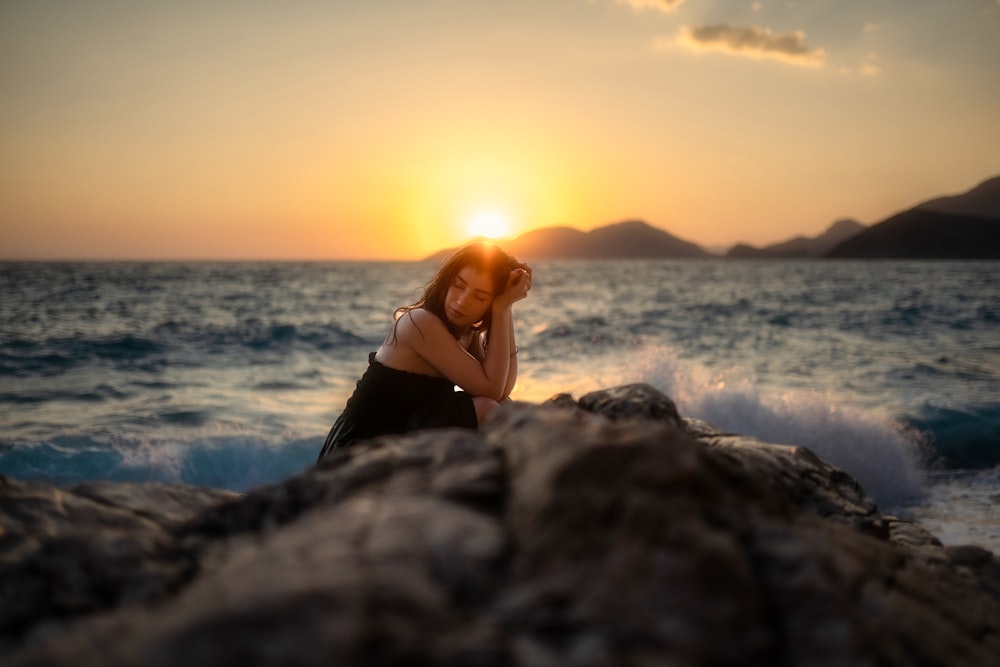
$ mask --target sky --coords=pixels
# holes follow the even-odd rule
[[[706,247],[771,243],[818,233],[844,216],[870,224],[926,199],[967,190],[1000,170],[1000,0],[404,0],[129,0],[4,0],[0,5],[0,259],[417,259],[486,231],[511,237],[538,226],[568,225],[582,230],[638,218]]]

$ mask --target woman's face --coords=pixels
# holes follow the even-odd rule
[[[459,327],[466,327],[474,325],[482,320],[491,306],[493,298],[493,283],[490,274],[471,265],[467,265],[459,271],[447,292],[445,300],[445,313],[450,324]]]

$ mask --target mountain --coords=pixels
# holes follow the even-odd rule
[[[845,219],[837,221],[821,234],[815,237],[797,236],[787,241],[760,248],[744,244],[739,244],[730,249],[725,256],[730,259],[738,259],[811,258],[820,257],[835,246],[866,229],[865,225],[851,219]]]
[[[920,204],[914,208],[955,215],[979,217],[984,218],[1000,218],[1000,176],[996,176],[985,181],[963,194],[939,197]]]
[[[696,244],[680,239],[665,231],[638,220],[630,220],[597,228],[586,232],[565,226],[540,228],[525,233],[513,239],[497,241],[503,248],[520,259],[530,260],[543,259],[602,259],[625,258],[709,258],[713,256]],[[441,259],[450,254],[450,250],[433,255],[430,259]]]
[[[1000,218],[993,219],[970,216],[961,216],[915,208],[892,216],[831,249],[825,256],[832,258],[872,258],[943,259],[1000,259]]]
[[[832,248],[825,256],[835,258],[901,258],[924,259],[1000,259],[1000,176],[987,180],[965,193],[933,199],[891,216]]]

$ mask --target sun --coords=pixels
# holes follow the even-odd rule
[[[475,237],[483,237],[493,239],[503,238],[510,234],[510,224],[508,218],[503,214],[494,210],[485,210],[477,212],[470,216],[467,226],[467,230],[470,236]]]

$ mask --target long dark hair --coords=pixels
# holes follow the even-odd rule
[[[436,315],[456,337],[460,333],[449,323],[445,310],[445,301],[447,293],[461,270],[470,265],[481,271],[487,272],[492,278],[494,299],[504,291],[510,271],[525,266],[497,245],[483,241],[476,241],[461,247],[444,261],[430,282],[425,285],[422,296],[413,304],[398,308],[394,313],[395,320],[414,309],[422,308]],[[492,308],[489,308],[481,321],[472,326],[475,332],[488,334],[492,319]],[[393,337],[396,332],[393,326]]]

